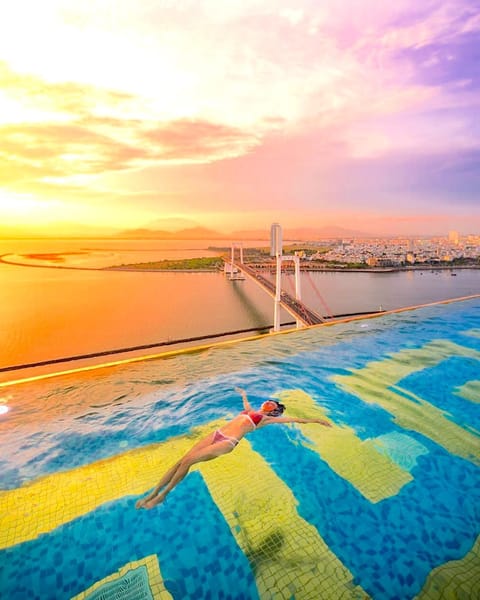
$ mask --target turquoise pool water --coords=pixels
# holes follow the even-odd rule
[[[11,409],[0,417],[2,490],[0,497],[4,538],[0,552],[0,591],[4,598],[72,598],[136,561],[155,555],[167,596],[148,587],[146,571],[137,573],[147,581],[143,597],[202,598],[372,598],[379,599],[440,598],[449,581],[459,598],[480,591],[477,542],[480,531],[480,301],[476,299],[238,343],[151,361],[0,388],[0,396]],[[194,440],[193,432],[242,410],[241,399],[233,390],[238,384],[245,388],[253,405],[272,395],[281,396],[294,415],[306,409],[328,416],[334,426],[331,430],[278,425],[250,434],[233,453],[208,464],[223,477],[201,469],[193,472],[171,493],[166,503],[151,511],[135,511],[139,480],[147,469],[155,480]],[[322,591],[325,580],[337,576],[321,569],[336,560],[349,574],[342,593]],[[290,535],[298,524],[322,549],[306,562]],[[73,485],[87,468],[94,492]],[[148,460],[150,450],[167,448],[163,461]],[[118,589],[104,582],[98,593],[113,598]],[[118,486],[108,474],[122,460]],[[54,495],[53,509],[45,508]],[[278,573],[289,573],[285,582]]]

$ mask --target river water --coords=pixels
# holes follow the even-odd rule
[[[72,356],[246,329],[262,329],[273,324],[273,303],[271,298],[250,280],[230,282],[222,273],[130,272],[94,270],[108,266],[173,258],[183,258],[214,255],[206,249],[210,246],[228,246],[230,241],[86,240],[2,240],[0,244],[0,255],[18,265],[0,263],[0,368]],[[323,315],[386,310],[480,293],[480,270],[463,269],[435,271],[425,270],[382,273],[315,272],[302,275],[302,299],[309,307]],[[32,369],[0,372],[0,382],[29,375],[104,362],[113,358],[104,357]],[[181,347],[177,345],[113,356],[115,359]],[[290,293],[293,288],[292,277],[284,277],[284,289]],[[291,322],[291,316],[283,314],[283,322]],[[266,245],[266,242],[250,242],[251,246]]]

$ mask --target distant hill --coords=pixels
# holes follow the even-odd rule
[[[180,219],[160,219],[147,223],[144,227],[119,231],[111,227],[93,226],[75,223],[63,222],[56,222],[43,225],[21,226],[17,227],[0,225],[0,239],[25,238],[56,238],[61,237],[94,238],[113,237],[123,239],[191,240],[198,240],[269,241],[270,237],[270,224],[262,229],[248,229],[223,232],[196,225],[194,220]],[[283,228],[283,240],[292,241],[318,241],[323,239],[342,238],[359,238],[378,237],[373,234],[344,228],[336,226],[315,227]],[[186,227],[190,222],[193,226]]]
[[[370,234],[362,231],[348,229],[336,226],[325,226],[318,228],[288,228],[284,229],[283,234],[284,239],[297,240],[316,240],[334,238],[359,238],[374,237],[374,234]]]
[[[237,241],[248,240],[263,240],[268,241],[270,237],[270,227],[264,229],[250,230],[238,230],[228,233],[221,232],[198,226],[172,231],[151,227],[153,223],[146,227],[122,231],[115,236],[130,239],[190,240],[233,240]],[[373,237],[373,235],[364,232],[332,226],[327,226],[319,228],[287,228],[282,231],[284,240],[314,241],[335,238]]]
[[[240,230],[231,232],[225,239],[231,239],[235,241],[250,240],[270,240],[270,228],[262,230]]]
[[[158,218],[143,225],[143,229],[151,230],[172,231],[177,231],[185,229],[192,228],[200,227],[199,223],[192,219],[176,217],[161,217],[163,218]]]
[[[192,227],[175,231],[171,231],[143,228],[122,231],[115,236],[118,237],[132,239],[150,239],[173,240],[203,240],[224,239],[228,239],[229,236],[207,228],[199,227]]]
[[[314,241],[323,239],[340,238],[359,238],[374,237],[374,235],[359,231],[333,226],[327,226],[318,228],[283,228],[283,240]],[[267,229],[263,230],[242,230],[231,232],[230,237],[240,240],[270,240],[270,228]]]

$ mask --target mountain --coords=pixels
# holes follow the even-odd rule
[[[114,237],[133,239],[187,240],[224,240],[245,241],[261,240],[270,241],[270,228],[249,230],[238,230],[228,233],[220,232],[199,226],[186,228],[173,231],[162,229],[158,229],[154,226],[157,222],[153,222],[142,228],[127,230],[121,232]],[[319,228],[284,228],[283,233],[283,240],[295,240],[314,241],[335,238],[358,238],[375,237],[371,234],[334,226],[326,226]],[[162,219],[158,222],[165,223],[166,219]]]
[[[185,229],[199,227],[199,223],[192,219],[185,218],[181,217],[161,217],[163,218],[158,218],[143,225],[142,229],[167,231],[168,232],[177,231]]]
[[[119,231],[113,228],[98,226],[93,226],[68,222],[54,222],[42,225],[22,226],[17,227],[0,225],[0,238],[4,239],[37,237],[44,238],[75,237],[85,238],[110,237],[130,239],[187,240],[196,240],[269,241],[270,237],[270,225],[262,229],[240,230],[225,233],[197,225],[195,221],[181,218],[162,218],[148,223],[141,228]],[[362,232],[334,226],[327,226],[318,228],[283,228],[283,240],[314,241],[335,238],[359,238],[373,237],[373,235]]]
[[[359,238],[376,237],[372,234],[356,230],[348,229],[336,226],[326,226],[318,228],[285,228],[283,231],[283,238],[291,240],[306,240],[310,241],[335,238]]]
[[[134,239],[150,239],[173,240],[202,240],[225,239],[230,237],[218,232],[204,227],[192,227],[190,228],[183,229],[176,231],[169,231],[146,228],[142,228],[130,230],[126,230],[119,233],[115,237]]]
[[[318,228],[283,228],[283,239],[293,241],[315,241],[324,239],[339,238],[363,238],[374,237],[374,235],[360,231],[334,226],[327,226]],[[236,240],[270,240],[270,228],[262,230],[242,230],[231,232],[230,237]]]
[[[270,240],[270,228],[262,230],[239,230],[231,232],[230,234],[226,236],[226,239],[232,239],[236,241],[249,240]]]

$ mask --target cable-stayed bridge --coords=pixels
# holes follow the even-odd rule
[[[308,326],[322,323],[326,320],[317,313],[310,309],[300,300],[294,297],[282,290],[280,293],[279,303],[285,310],[304,326]],[[276,285],[262,275],[250,266],[242,262],[243,256],[238,260],[224,261],[228,264],[232,265],[232,269],[237,269],[247,277],[255,282],[275,300],[277,297]]]

